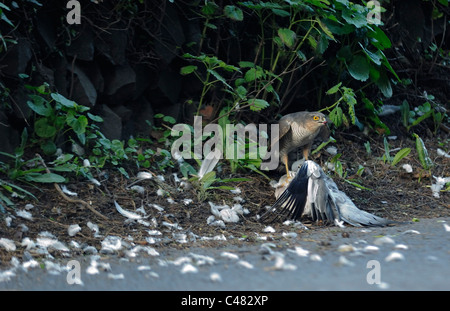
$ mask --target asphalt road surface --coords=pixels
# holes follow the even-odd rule
[[[200,244],[184,250],[167,250],[143,255],[119,257],[115,255],[88,255],[83,257],[54,260],[54,267],[48,262],[44,265],[24,268],[22,261],[16,267],[0,271],[0,290],[49,290],[68,291],[89,290],[210,291],[271,291],[334,290],[390,291],[405,290],[450,290],[450,218],[424,219],[414,223],[384,228],[327,227],[298,234],[280,234],[282,238],[269,241],[252,241],[242,246],[234,246],[224,240],[217,248],[204,247]]]

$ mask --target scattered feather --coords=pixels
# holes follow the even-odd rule
[[[277,255],[276,257],[275,255],[275,262],[273,267],[272,268],[272,269],[277,270],[288,270],[292,271],[297,269],[297,266],[293,265],[294,264],[289,264],[285,262],[284,256]]]
[[[25,205],[25,209],[28,210],[30,210],[34,208],[34,205],[29,203]]]
[[[75,236],[80,230],[81,232],[81,227],[77,224],[73,224],[68,227],[68,232],[69,236]]]
[[[224,251],[224,252],[221,253],[221,257],[223,257],[234,260],[238,260],[239,258],[239,256],[233,253]]]
[[[450,226],[448,224],[444,223],[443,225],[446,232],[450,232]]]
[[[214,282],[222,282],[222,279],[219,273],[213,272],[211,273],[210,274],[210,280]]]
[[[11,280],[11,278],[16,276],[16,275],[13,269],[9,269],[11,270],[1,271],[0,272],[0,283],[3,282],[7,282]]]
[[[445,184],[450,182],[450,177],[442,178],[444,177],[437,177],[433,176],[433,177],[436,181],[436,183],[431,185],[431,189],[434,197],[436,198],[440,198],[440,194],[439,193],[444,186]]]
[[[109,278],[107,279],[120,280],[125,278],[123,273],[118,274],[108,273],[107,277]]]
[[[368,245],[364,247],[363,252],[368,253],[372,253],[377,252],[379,251],[379,247],[371,245]]]
[[[408,248],[408,246],[404,244],[396,244],[394,248],[394,249],[401,250],[407,250]]]
[[[139,271],[146,271],[151,270],[151,267],[147,265],[140,265],[142,266],[138,266],[137,269]]]
[[[355,264],[347,259],[347,258],[341,255],[339,258],[338,265],[339,266],[351,266],[349,267],[355,266]]]
[[[297,246],[293,249],[294,250],[288,249],[288,251],[294,253],[300,257],[304,257],[308,256],[309,252],[308,250],[301,248],[303,247]]]
[[[101,243],[102,248],[99,252],[107,254],[112,254],[118,251],[122,248],[122,240],[120,237],[116,236],[107,236]]]
[[[141,186],[137,185],[134,185],[128,188],[129,189],[136,192],[140,194],[145,194],[145,188]]]
[[[420,233],[419,231],[410,229],[411,230],[407,230],[403,232],[401,233],[403,234],[420,234]]]
[[[187,199],[187,198],[183,200],[184,205],[186,205],[186,206],[192,203],[194,201],[191,199]]]
[[[14,251],[16,250],[16,246],[14,242],[14,241],[11,240],[6,238],[0,238],[0,246],[1,246],[7,250],[5,251]]]
[[[386,262],[397,261],[405,260],[404,259],[404,255],[398,252],[394,251],[390,253],[385,259]]]
[[[206,264],[211,265],[215,263],[215,259],[212,257],[199,254],[191,253],[190,254],[190,255],[195,261],[197,265],[201,266]]]
[[[288,238],[293,238],[297,237],[297,233],[293,232],[283,232],[282,235],[283,237]]]
[[[447,153],[443,150],[439,148],[437,148],[437,155],[439,156],[443,156],[447,158],[450,158],[450,154]]]
[[[252,269],[255,267],[252,264],[247,261],[241,260],[240,260],[236,263],[239,265],[248,269]]]
[[[192,264],[186,263],[181,270],[181,273],[185,274],[186,273],[197,273],[198,271],[198,269],[194,266]]]
[[[311,261],[321,262],[322,260],[321,256],[317,254],[311,254],[313,255],[309,255],[311,256],[309,257]]]
[[[340,245],[337,250],[340,252],[352,252],[356,251],[356,249],[353,245],[347,244],[342,244],[344,245]]]
[[[79,195],[75,192],[70,191],[65,185],[62,185],[61,188],[62,191],[66,194],[70,196],[77,196]]]
[[[375,239],[374,244],[380,246],[384,244],[395,244],[395,241],[391,238],[387,236],[383,236]]]
[[[28,220],[32,221],[33,219],[32,214],[29,212],[25,210],[17,210],[16,213],[17,216],[22,218]]]
[[[241,193],[241,189],[237,187],[234,189],[229,191],[232,193],[235,194],[240,194]]]
[[[405,164],[401,167],[408,173],[412,173],[413,171],[412,166],[409,164]]]
[[[141,180],[149,179],[153,179],[151,178],[153,177],[151,173],[147,172],[139,172],[136,177]]]
[[[133,220],[137,220],[145,218],[147,218],[142,216],[136,213],[125,210],[115,201],[114,202],[115,206],[117,211],[123,216]]]
[[[99,233],[99,227],[98,225],[93,223],[89,221],[88,223],[87,221],[87,226],[91,231],[92,233],[93,231],[94,237],[100,237],[101,235]]]
[[[264,228],[263,231],[263,232],[268,233],[274,233],[275,231],[275,230],[272,226],[268,226]]]

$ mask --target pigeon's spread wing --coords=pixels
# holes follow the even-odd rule
[[[302,166],[288,186],[277,199],[270,209],[263,214],[260,219],[263,222],[269,223],[278,220],[283,220],[289,218],[295,219],[300,218],[303,212],[307,198],[308,185],[307,168],[306,166]]]
[[[323,172],[319,165],[311,161],[305,161],[290,184],[278,198],[272,207],[261,216],[261,221],[266,222],[271,222],[276,220],[289,218],[294,219],[298,219],[304,214],[309,215],[314,221],[340,222],[341,220],[353,226],[384,226],[397,223],[358,209],[351,199],[343,192],[339,190],[335,182]]]

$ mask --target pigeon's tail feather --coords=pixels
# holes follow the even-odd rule
[[[355,205],[346,203],[347,204],[343,204],[339,207],[341,219],[345,222],[353,226],[358,227],[368,226],[377,227],[382,227],[399,223],[394,221],[393,221],[377,216],[365,211],[358,209]]]

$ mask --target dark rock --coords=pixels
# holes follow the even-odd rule
[[[74,38],[70,45],[66,47],[66,55],[74,57],[78,60],[91,61],[94,59],[94,38],[93,33],[90,27],[84,27],[80,32],[77,37]]]
[[[22,37],[17,39],[17,43],[7,50],[5,56],[1,59],[0,66],[2,69],[2,73],[8,76],[12,77],[17,78],[20,73],[25,73],[29,62],[32,56],[31,45],[29,41],[25,38]]]
[[[120,117],[112,110],[106,105],[102,105],[102,109],[98,114],[103,118],[104,122],[100,123],[100,130],[107,138],[111,140],[116,139],[122,139],[122,121]]]
[[[140,134],[146,136],[150,135],[152,129],[152,125],[154,125],[154,112],[150,102],[144,97],[140,97],[140,98],[133,102],[133,115],[131,119],[134,123],[133,128],[136,134]]]
[[[135,91],[136,75],[133,69],[127,64],[125,65],[118,65],[113,68],[112,72],[104,74],[105,80],[105,94],[109,97],[108,104],[113,105],[119,105],[124,103],[132,99]]]
[[[93,84],[88,77],[81,68],[74,64],[73,68],[74,73],[74,77],[72,95],[72,99],[76,102],[81,105],[93,107],[97,100],[97,92]],[[70,66],[67,67],[68,71],[73,70]]]
[[[7,117],[4,112],[0,111],[0,151],[7,153],[12,154],[14,153],[14,149],[20,144],[20,138],[18,132],[11,125]],[[11,159],[4,156],[0,154],[0,160],[6,161],[10,161]]]
[[[101,36],[94,41],[95,47],[99,52],[99,53],[103,55],[114,65],[121,65],[126,63],[126,48],[128,43],[127,32],[126,30],[115,29],[109,29],[108,32],[102,32]],[[118,25],[119,29],[121,27]]]

